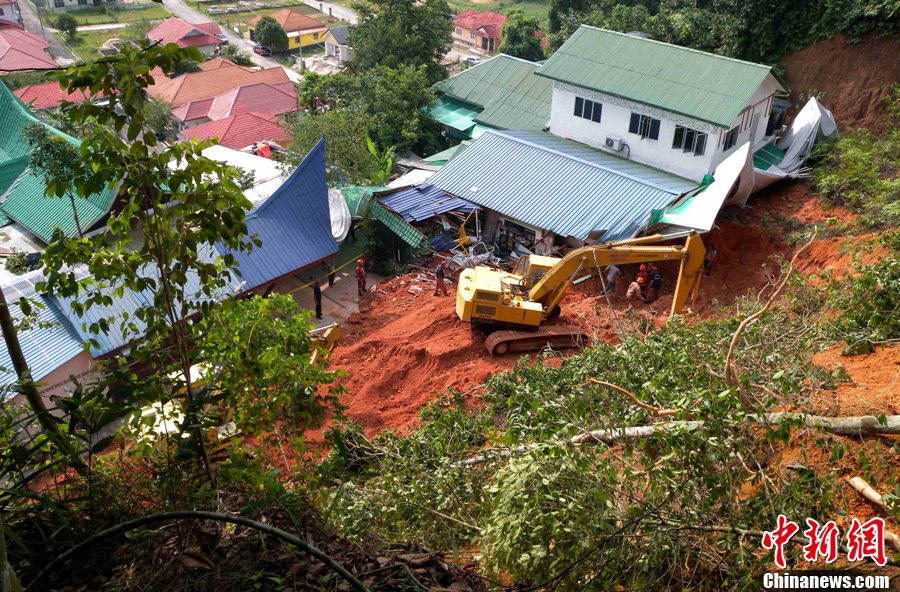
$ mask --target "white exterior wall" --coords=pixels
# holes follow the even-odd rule
[[[586,144],[685,178],[699,182],[735,149],[751,137],[753,117],[757,117],[754,139],[754,149],[765,143],[764,135],[772,96],[777,86],[775,79],[770,75],[751,100],[747,118],[734,147],[726,153],[722,150],[725,135],[728,131],[711,124],[610,95],[554,81],[550,122],[550,133]],[[704,155],[697,156],[672,147],[676,125],[692,128],[708,134]],[[631,113],[640,113],[660,120],[659,138],[655,140],[628,132]],[[576,96],[603,104],[601,122],[596,122],[573,115]],[[619,137],[628,147],[619,152],[607,150],[605,143],[606,137]],[[739,116],[731,126],[741,125],[744,116]]]
[[[774,94],[779,85],[773,76],[769,75],[751,99],[744,111],[734,120],[728,130],[719,130],[717,138],[714,145],[715,151],[712,162],[712,170],[737,148],[752,139],[751,152],[763,146],[769,140],[765,134]],[[724,136],[730,129],[740,126],[737,140],[734,146],[726,152],[723,149]],[[756,121],[755,127],[752,125]]]
[[[90,8],[101,8],[105,6],[120,8],[119,0],[82,0],[82,3],[77,0],[47,0],[46,5],[50,11],[56,12],[85,9]],[[142,7],[139,3],[136,7]]]
[[[0,21],[10,22],[16,24],[22,24],[17,2],[0,5]]]

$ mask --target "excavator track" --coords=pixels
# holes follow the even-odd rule
[[[485,340],[485,347],[490,355],[501,355],[511,352],[533,351],[541,349],[546,345],[562,349],[566,348],[581,347],[587,338],[579,327],[570,325],[556,325],[554,326],[543,326],[534,331],[514,330],[502,330],[491,333]]]

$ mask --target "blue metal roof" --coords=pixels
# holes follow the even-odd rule
[[[402,188],[391,192],[386,192],[375,195],[381,203],[400,215],[406,222],[414,222],[428,219],[437,215],[452,211],[467,213],[477,209],[476,205],[466,200],[451,195],[440,189],[429,184],[424,184],[417,187]]]
[[[694,182],[544,132],[491,130],[472,143],[470,147],[447,163],[428,180],[430,184],[456,196],[520,221],[565,237],[570,236],[583,240],[620,240],[632,237],[645,225],[652,210],[668,205],[679,195],[697,186]]]
[[[249,234],[258,236],[263,244],[249,252],[232,252],[239,267],[240,279],[246,282],[242,290],[250,290],[337,253],[338,247],[332,234],[325,169],[324,137],[307,155],[282,186],[245,217]],[[216,245],[221,253],[224,249],[223,245]]]
[[[146,329],[146,324],[136,317],[136,312],[141,308],[154,306],[155,291],[148,289],[141,292],[125,289],[120,296],[114,294],[115,286],[93,287],[98,290],[114,299],[111,306],[94,304],[80,316],[74,311],[73,303],[86,301],[86,296],[83,292],[74,297],[52,297],[51,301],[70,322],[82,343],[90,343],[89,352],[96,357],[105,355],[115,351],[142,337]],[[216,291],[211,299],[203,294],[199,277],[195,272],[188,272],[184,288],[190,310],[194,311],[201,303],[211,300],[222,300],[238,292],[240,284],[233,276],[227,286]],[[203,261],[212,262],[220,255],[208,246],[199,253]],[[156,279],[155,268],[149,264],[141,273]],[[99,330],[99,322],[102,318],[109,322],[109,331],[105,333]],[[77,272],[81,279],[88,277],[87,272]]]
[[[76,356],[83,351],[83,342],[65,316],[58,310],[48,298],[35,293],[32,282],[26,277],[11,286],[4,287],[11,315],[18,324],[24,317],[17,302],[24,297],[31,299],[34,316],[29,317],[31,327],[19,331],[18,336],[26,361],[31,371],[33,380],[40,380]],[[4,387],[15,384],[17,378],[6,346],[4,342],[0,347],[0,386]],[[13,394],[0,391],[0,401]],[[33,281],[41,281],[43,277],[38,277]]]

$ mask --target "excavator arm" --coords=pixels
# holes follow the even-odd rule
[[[681,313],[689,299],[691,306],[697,296],[702,275],[703,262],[706,251],[701,238],[695,232],[691,232],[683,246],[646,246],[642,243],[656,243],[664,239],[660,234],[612,243],[578,248],[565,255],[557,264],[546,272],[529,290],[529,300],[541,303],[546,312],[550,313],[564,298],[574,276],[582,270],[592,267],[671,260],[679,260],[681,264],[672,305],[672,314]]]

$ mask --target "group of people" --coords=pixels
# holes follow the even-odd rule
[[[656,264],[640,264],[639,270],[628,286],[626,293],[626,298],[629,304],[629,310],[633,309],[635,302],[639,299],[645,303],[652,303],[658,298],[662,277]],[[615,295],[617,281],[622,272],[617,265],[609,265],[606,269],[606,282],[605,289]]]
[[[357,281],[358,291],[358,295],[361,296],[366,292],[367,275],[365,267],[365,259],[361,258],[357,260],[355,270]],[[322,293],[320,279],[315,279],[313,285],[313,292],[315,307],[315,314],[317,319],[322,319]],[[334,281],[334,269],[329,266],[328,271],[329,286],[333,285]]]

